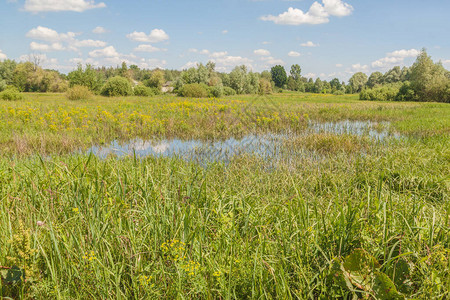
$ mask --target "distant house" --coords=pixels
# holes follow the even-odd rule
[[[169,93],[173,92],[174,88],[172,85],[172,81],[169,81],[167,82],[163,85],[161,90],[162,90],[163,93]]]

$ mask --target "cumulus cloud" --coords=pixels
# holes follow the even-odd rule
[[[355,72],[367,72],[369,70],[369,66],[367,65],[362,65],[359,63],[357,64],[353,64],[352,66],[352,70]]]
[[[303,10],[291,7],[285,12],[275,16],[271,15],[262,16],[260,20],[267,21],[271,21],[276,24],[287,25],[298,25],[309,24],[314,25],[328,23],[330,16],[334,16],[341,17],[350,15],[353,11],[353,7],[349,4],[346,3],[341,0],[322,0],[322,4],[316,1],[311,6],[307,12],[304,12]]]
[[[301,43],[301,46],[306,47],[318,47],[319,45],[312,42],[312,41],[308,41],[304,43]]]
[[[98,34],[102,34],[107,32],[107,31],[104,27],[98,26],[92,30],[93,33]]]
[[[269,53],[271,52],[265,49],[256,49],[258,50],[254,50],[254,54],[260,56],[270,56],[271,53]]]
[[[294,51],[290,51],[288,54],[288,56],[293,57],[298,57],[302,55],[298,52]]]
[[[90,9],[101,8],[107,7],[106,6],[105,2],[95,3],[95,1],[77,0],[26,0],[24,8],[27,11],[35,13],[40,12],[48,12],[69,11],[82,12]]]
[[[167,51],[167,49],[166,49],[155,47],[151,45],[146,44],[142,44],[135,48],[134,47],[134,51],[139,52],[150,52],[148,53],[163,51]]]
[[[283,60],[274,58],[275,57],[268,56],[270,57],[262,57],[261,60],[265,62],[265,67],[276,65],[285,65],[285,62]]]
[[[0,50],[0,61],[5,60],[7,59],[7,55],[2,52],[2,50]]]
[[[189,68],[196,67],[199,62],[196,61],[192,62],[194,61],[191,61],[187,62],[187,63],[178,69],[182,70],[189,69]]]
[[[90,52],[89,51],[89,56],[92,57],[96,58],[97,57],[118,57],[119,55],[119,54],[113,46],[111,46],[101,49],[94,50]]]
[[[141,42],[156,43],[168,40],[170,38],[169,37],[165,31],[161,29],[154,29],[149,33],[151,34],[147,34],[143,32],[139,32],[135,31],[132,33],[126,35],[127,38],[131,40]]]
[[[336,67],[340,68],[343,67],[343,64],[336,64]]]
[[[43,26],[39,26],[32,29],[26,34],[26,37],[37,40],[48,42],[52,44],[40,44],[33,41],[30,45],[30,49],[38,51],[58,51],[65,50],[78,51],[78,47],[88,47],[97,48],[104,47],[108,44],[103,41],[87,39],[89,40],[80,40],[76,39],[77,33],[71,32],[63,33],[59,33],[52,29]]]
[[[420,53],[420,51],[416,49],[412,49],[408,50],[402,49],[403,50],[398,50],[388,53],[387,53],[386,57],[377,60],[371,63],[372,68],[382,68],[389,67],[395,64],[399,64],[403,63],[406,58],[417,57]]]
[[[213,58],[217,58],[226,56],[229,53],[226,51],[221,51],[219,52],[214,52],[210,54],[210,57]]]
[[[55,42],[57,43],[48,44],[44,44],[33,42],[31,42],[30,45],[30,49],[34,51],[40,51],[44,52],[55,51],[61,51],[65,50],[65,48],[61,43]]]

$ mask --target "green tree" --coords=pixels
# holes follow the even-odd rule
[[[450,80],[447,76],[447,72],[440,63],[435,64],[424,48],[411,68],[410,80],[411,82],[411,87],[420,101],[431,101],[450,102]]]
[[[297,64],[295,64],[291,66],[290,75],[295,81],[298,81],[301,77],[301,67]]]
[[[277,65],[271,68],[271,73],[272,79],[275,83],[275,86],[282,88],[287,82],[287,75],[284,67],[280,65]]]
[[[366,84],[368,79],[366,74],[361,72],[357,72],[359,73],[356,73],[351,77],[349,81],[349,85],[351,86],[351,91],[354,93],[359,93],[365,85]]]
[[[370,88],[376,87],[375,86],[383,83],[383,74],[380,72],[373,72],[369,77],[366,85]]]
[[[85,86],[89,88],[89,90],[99,92],[102,86],[103,80],[101,73],[96,72],[90,64],[87,64],[84,70],[81,64],[79,64],[76,70],[73,71],[68,74],[68,78],[70,87],[72,87],[76,85]]]

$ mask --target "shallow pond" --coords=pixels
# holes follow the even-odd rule
[[[92,153],[99,157],[104,158],[110,155],[114,155],[119,157],[136,155],[138,157],[154,156],[155,157],[178,157],[189,161],[206,162],[210,162],[219,161],[227,163],[235,156],[246,154],[258,156],[265,159],[293,159],[307,156],[310,158],[318,159],[315,153],[304,149],[300,147],[292,148],[284,147],[285,142],[297,136],[303,136],[311,134],[326,133],[340,135],[345,134],[359,136],[368,136],[377,141],[382,141],[388,138],[399,138],[399,134],[391,133],[388,129],[390,123],[376,123],[368,121],[342,121],[340,122],[319,123],[311,122],[306,130],[300,134],[295,135],[291,133],[277,134],[247,135],[240,139],[230,138],[225,140],[213,141],[171,139],[159,140],[147,140],[137,139],[124,143],[120,143],[114,140],[111,144],[104,146],[95,146],[89,149],[87,153]]]

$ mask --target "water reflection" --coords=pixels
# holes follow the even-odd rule
[[[310,134],[325,133],[340,135],[346,134],[360,136],[368,136],[377,141],[382,141],[390,137],[399,138],[400,136],[389,131],[389,122],[379,123],[367,121],[342,121],[336,122],[321,123],[311,122],[308,127],[303,133],[295,135],[291,133],[254,135],[252,134],[245,136],[241,139],[230,138],[222,141],[212,141],[169,139],[159,141],[136,139],[126,143],[120,143],[114,140],[110,145],[102,146],[95,146],[87,151],[90,152],[101,158],[105,158],[109,155],[114,155],[118,157],[133,155],[140,157],[152,156],[157,157],[178,157],[189,161],[204,162],[210,162],[219,161],[228,163],[233,157],[246,154],[251,155],[255,155],[265,159],[289,161],[301,157],[307,157],[311,159],[319,159],[318,155],[314,152],[303,149],[300,144],[295,147],[287,147],[283,143],[298,136],[305,136]]]

